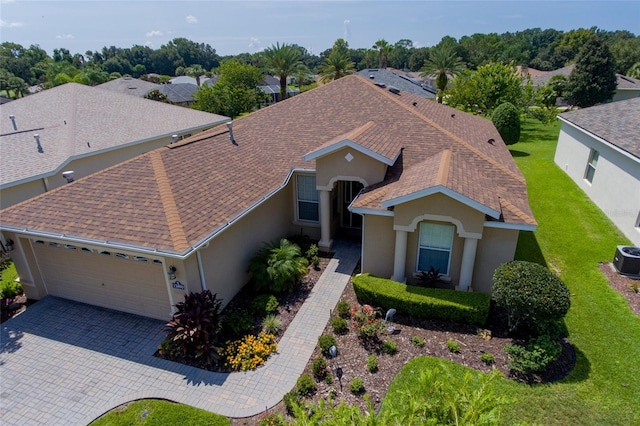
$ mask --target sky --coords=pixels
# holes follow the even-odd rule
[[[640,36],[640,0],[609,1],[605,0],[591,1],[566,0],[554,1],[479,1],[429,1],[209,1],[147,0],[125,1],[0,0],[0,40],[18,43],[26,47],[35,43],[51,54],[54,48],[64,47],[72,53],[84,53],[88,50],[101,50],[103,46],[129,47],[136,45],[147,45],[155,49],[177,37],[211,45],[221,55],[233,55],[244,52],[254,53],[277,43],[296,43],[315,55],[331,47],[336,39],[344,37],[352,48],[370,48],[380,38],[393,44],[402,39],[412,40],[416,48],[434,46],[445,36],[460,37],[477,33],[499,33],[521,31],[530,28],[554,29],[564,31],[595,26],[604,30],[627,30]]]

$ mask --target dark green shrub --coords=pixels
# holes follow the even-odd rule
[[[341,317],[333,317],[331,320],[331,324],[333,329],[336,334],[345,334],[348,330],[348,324],[347,320]]]
[[[508,319],[508,325],[511,331],[520,330],[536,335],[551,333],[557,330],[557,322],[565,316],[570,306],[570,294],[568,289],[561,279],[541,265],[524,261],[512,261],[502,265],[495,270],[493,278],[493,297],[498,307],[505,309]]]
[[[425,343],[425,340],[417,336],[413,336],[411,340],[412,344],[417,347],[424,347]]]
[[[391,355],[397,353],[397,344],[394,342],[390,340],[385,340],[382,344],[381,350],[385,353]]]
[[[518,345],[508,345],[504,347],[504,351],[510,355],[509,362],[510,369],[518,373],[527,374],[542,372],[553,362],[558,359],[562,351],[561,345],[557,339],[546,335],[533,338],[526,347]]]
[[[350,316],[350,311],[351,307],[349,303],[347,301],[341,300],[337,303],[336,308],[337,315],[343,318],[349,318]]]
[[[258,291],[266,291],[278,293],[287,291],[292,292],[296,283],[298,282],[300,278],[308,273],[308,261],[302,256],[300,247],[286,239],[282,239],[277,243],[266,243],[250,261],[249,270],[254,288]]]
[[[0,288],[0,299],[13,299],[18,295],[22,293],[23,289],[21,283],[16,281],[10,280],[12,281],[6,281],[1,283]]]
[[[356,395],[363,393],[365,389],[363,379],[359,377],[356,377],[349,382],[349,387],[352,393]]]
[[[318,269],[319,265],[319,255],[318,257],[319,250],[317,245],[315,244],[311,244],[307,250],[305,252],[305,257],[312,266],[316,269]]]
[[[312,363],[312,372],[314,376],[315,377],[319,380],[322,380],[327,374],[327,362],[326,358],[322,357],[317,357]]]
[[[316,390],[316,386],[314,381],[309,374],[303,374],[297,379],[296,386],[299,393],[303,397],[312,395]]]
[[[489,314],[490,298],[488,294],[439,289],[432,289],[401,284],[387,279],[374,277],[366,273],[355,277],[352,281],[356,295],[361,303],[366,303],[381,307],[384,311],[390,308],[395,308],[399,314],[406,314],[417,318],[439,319],[482,325],[486,323]]]
[[[249,305],[249,309],[255,316],[262,317],[268,314],[276,312],[279,306],[277,298],[273,295],[267,294],[260,294],[251,301]]]
[[[482,353],[481,356],[481,361],[487,365],[493,365],[495,362],[495,358],[493,354],[489,353]]]
[[[321,349],[322,353],[325,357],[329,357],[329,350],[332,346],[336,346],[336,341],[333,335],[322,335],[318,337],[318,345]]]
[[[511,145],[517,143],[520,137],[521,130],[520,115],[518,110],[513,104],[506,102],[498,106],[494,111],[492,115],[492,121],[506,145]]]
[[[331,385],[333,383],[333,379],[331,375],[329,374],[327,374],[324,380],[326,384]]]
[[[184,357],[203,361],[207,365],[211,365],[218,359],[216,345],[221,327],[221,319],[220,314],[221,300],[216,298],[208,289],[199,293],[191,293],[185,296],[185,300],[176,304],[176,312],[171,320],[166,325],[167,336],[172,347]]]
[[[287,410],[288,414],[292,415],[294,411],[294,406],[299,406],[302,401],[302,397],[297,389],[294,389],[290,391],[283,396],[283,402]]]
[[[446,344],[449,351],[453,353],[460,353],[460,344],[456,341],[449,339]]]
[[[377,359],[375,355],[369,355],[367,359],[367,368],[369,372],[374,373],[379,370],[378,369],[378,364]]]
[[[221,324],[225,334],[226,335],[231,338],[244,336],[243,335],[253,329],[253,317],[246,311],[234,311],[225,314]]]

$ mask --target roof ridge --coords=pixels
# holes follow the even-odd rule
[[[183,225],[180,219],[178,210],[170,185],[168,176],[159,150],[154,150],[149,155],[160,195],[161,200],[169,229],[171,239],[174,244],[174,250],[181,252],[189,247]]]
[[[525,221],[525,223],[535,223],[535,219],[531,216],[527,214],[508,200],[505,198],[499,196],[499,201],[504,204],[506,208],[510,209],[516,216]]]
[[[447,186],[448,179],[449,175],[449,170],[451,163],[451,150],[447,149],[441,151],[442,155],[440,161],[438,173],[436,179],[436,184],[439,185]]]
[[[383,91],[377,91],[417,117],[444,133],[472,151],[477,155],[507,173],[521,182],[526,182],[524,177],[516,173],[505,167],[500,163],[476,148],[448,130],[444,128],[425,116],[399,100],[396,95],[391,94],[391,92]],[[358,76],[362,81],[368,81],[362,77]]]
[[[370,128],[375,125],[375,122],[370,120],[366,123],[358,128],[357,128],[350,133],[346,133],[345,136],[349,138],[351,140],[355,142],[355,138],[362,135],[364,132]]]

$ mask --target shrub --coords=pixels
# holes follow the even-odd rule
[[[367,340],[368,339],[376,339],[378,333],[384,331],[384,325],[381,320],[377,318],[377,313],[373,307],[365,304],[359,307],[358,305],[353,306],[350,312],[354,327],[359,334],[360,338]]]
[[[294,388],[283,396],[283,402],[287,410],[288,414],[293,414],[294,406],[298,406],[302,403],[302,398],[298,390]]]
[[[208,289],[199,293],[191,293],[184,297],[184,302],[180,302],[175,305],[176,309],[173,319],[166,324],[167,336],[175,353],[180,353],[183,357],[200,360],[207,365],[212,365],[217,359],[216,345],[219,332],[221,328],[221,321],[220,314],[221,300],[216,298]]]
[[[319,265],[319,259],[318,255],[319,251],[318,246],[315,244],[311,244],[307,250],[305,252],[305,257],[312,266],[316,269],[318,269]]]
[[[281,414],[272,413],[268,413],[259,419],[258,426],[284,426],[287,424],[284,418]]]
[[[277,243],[268,243],[263,246],[254,257],[250,260],[249,269],[254,287],[257,291],[264,290],[277,293],[282,292],[292,292],[295,285],[301,277],[308,273],[308,261],[302,256],[300,247],[283,238]]]
[[[325,357],[329,357],[329,350],[332,346],[336,346],[336,342],[335,338],[331,335],[322,335],[318,337],[318,345],[321,349],[322,353]]]
[[[313,394],[316,390],[316,386],[312,378],[309,374],[302,374],[298,379],[296,385],[298,391],[301,396],[309,396]]]
[[[495,362],[495,358],[493,354],[489,353],[482,353],[480,359],[481,357],[481,361],[487,365],[493,365]]]
[[[257,337],[253,335],[248,335],[238,341],[226,342],[224,347],[219,349],[219,353],[224,359],[225,365],[234,370],[246,371],[255,369],[264,364],[271,354],[277,352],[277,345],[275,342],[275,336],[270,334],[260,333]]]
[[[324,380],[327,385],[331,385],[333,383],[333,379],[331,375],[329,374],[327,374],[324,379]]]
[[[247,311],[233,311],[224,315],[222,322],[222,328],[226,336],[241,337],[253,328],[253,319]]]
[[[351,307],[347,301],[341,300],[337,303],[336,308],[337,315],[343,318],[349,318],[350,316],[350,311]]]
[[[515,372],[523,374],[528,374],[545,371],[547,367],[559,357],[562,351],[561,345],[557,339],[546,335],[543,335],[532,339],[526,347],[518,345],[506,345],[503,350],[510,355],[509,362],[509,368]]]
[[[436,269],[432,266],[430,266],[429,271],[420,271],[418,278],[419,285],[423,287],[433,287],[438,280],[440,276],[440,268]]]
[[[561,279],[541,265],[524,261],[512,261],[502,265],[495,270],[493,278],[493,297],[497,306],[505,309],[508,319],[508,325],[511,331],[522,330],[535,334],[545,334],[552,331],[556,323],[564,317],[570,308],[570,294],[568,289]]]
[[[262,322],[262,329],[263,333],[276,335],[280,332],[282,325],[281,320],[277,316],[269,314],[265,317]]]
[[[327,362],[326,358],[322,357],[317,357],[312,363],[312,372],[314,376],[319,380],[321,380],[326,377],[327,373]]]
[[[397,353],[397,343],[394,342],[390,340],[385,340],[382,345],[382,351],[387,354],[392,355],[396,353]]]
[[[13,299],[18,295],[22,293],[23,289],[21,283],[12,280],[10,281],[3,281],[0,285],[0,299]]]
[[[395,308],[397,312],[419,318],[438,319],[481,325],[485,324],[489,314],[490,298],[488,294],[440,289],[432,289],[415,286],[409,286],[386,279],[374,277],[366,273],[355,277],[352,281],[356,295],[361,302],[379,306],[384,309]]]
[[[417,347],[424,347],[425,343],[425,340],[417,336],[413,336],[411,340],[412,344]]]
[[[520,115],[518,110],[513,104],[506,102],[498,106],[494,111],[492,115],[492,121],[506,145],[511,145],[517,143],[520,137],[521,130]]]
[[[348,330],[348,321],[341,317],[335,317],[331,319],[331,324],[333,329],[336,334],[345,334]]]
[[[378,370],[378,366],[377,359],[375,355],[369,355],[367,361],[367,368],[369,372],[374,373]]]
[[[277,298],[273,295],[267,294],[260,294],[251,301],[249,305],[249,309],[255,316],[262,317],[268,314],[275,313],[279,306]]]
[[[453,353],[460,353],[460,345],[458,342],[451,339],[449,339],[446,344],[449,351]]]
[[[359,377],[356,377],[349,382],[349,387],[351,392],[356,395],[363,393],[365,389],[363,379]]]

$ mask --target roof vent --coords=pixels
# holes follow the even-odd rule
[[[415,108],[417,106],[417,102],[413,102],[412,104]]]
[[[15,119],[15,116],[13,115],[9,115],[9,119],[11,120],[13,127],[14,131],[17,131],[17,127]]]
[[[388,90],[392,93],[396,94],[400,94],[400,90],[397,88],[393,86],[389,86],[389,89]]]
[[[236,143],[233,132],[233,121],[230,121],[226,123],[227,128],[228,126],[229,132],[229,137],[231,142],[235,144],[237,144]]]
[[[37,149],[39,153],[43,153],[44,152],[40,142],[40,139],[39,134],[34,134],[34,138],[36,141],[37,145]]]
[[[179,138],[180,137],[176,134],[175,134],[173,135],[172,136],[172,140],[171,142],[172,144],[178,142]]]
[[[370,74],[369,77],[370,79],[374,79],[375,78],[373,74]]]
[[[379,87],[381,88],[385,88],[387,86],[383,83],[379,82],[375,82],[374,84]]]
[[[495,139],[491,138],[487,141],[487,142],[492,145],[495,143]]]
[[[68,170],[70,171],[64,171],[62,174],[63,178],[65,178],[68,184],[74,182],[74,171]]]

